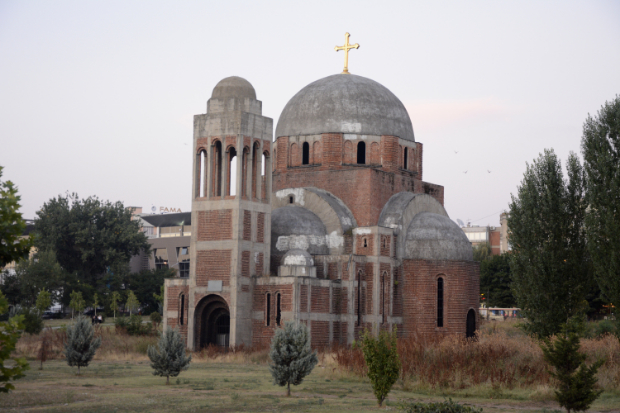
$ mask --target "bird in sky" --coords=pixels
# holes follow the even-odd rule
[[[458,155],[458,151],[454,151],[456,155],[457,153]]]
[[[491,173],[493,171],[487,170],[488,173]]]
[[[465,171],[462,173],[467,174],[468,171]]]

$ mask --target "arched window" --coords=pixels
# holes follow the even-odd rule
[[[405,146],[404,150],[403,161],[403,168],[406,169],[408,168],[408,150]]]
[[[277,293],[276,298],[276,325],[279,326],[281,325],[281,294],[279,293]]]
[[[365,164],[366,162],[366,147],[365,143],[362,141],[358,143],[357,148],[357,164]]]
[[[270,293],[267,293],[266,296],[266,325],[269,326],[270,324],[270,309],[271,311],[270,304]]]
[[[308,165],[309,163],[310,154],[309,153],[309,144],[308,142],[304,142],[302,146],[302,150],[303,154],[302,155],[302,164],[304,165]]]
[[[294,197],[295,196],[291,195],[289,197],[289,203],[292,204],[294,203]]]
[[[237,162],[238,160],[236,148],[232,147],[229,150],[229,155],[227,183],[227,191],[226,195],[235,196],[237,192],[236,182],[237,180]]]
[[[367,244],[367,238],[364,237],[363,240],[363,246],[365,249],[368,245]]]
[[[213,163],[214,170],[213,177],[212,187],[214,196],[221,196],[221,190],[222,192],[221,184],[223,156],[222,155],[222,145],[220,141],[216,141],[214,150],[215,152],[215,157]]]
[[[179,321],[180,325],[183,325],[184,323],[184,315],[185,299],[184,294],[181,294],[180,301],[180,314]]]
[[[357,321],[357,325],[360,326],[361,324],[362,313],[361,302],[361,296],[362,288],[361,277],[362,273],[360,270],[358,273],[358,279],[357,310],[357,317],[358,315]]]
[[[470,338],[475,337],[476,325],[476,315],[474,310],[470,309],[467,314],[466,325],[466,338]]]
[[[385,284],[387,276],[387,272],[383,272],[381,279],[381,307],[382,323],[385,323],[385,300]]]
[[[444,323],[444,281],[441,277],[437,279],[437,327],[443,327]]]

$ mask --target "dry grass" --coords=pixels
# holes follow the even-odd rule
[[[478,386],[485,386],[497,389],[527,388],[546,397],[550,394],[551,379],[538,341],[524,334],[510,333],[505,327],[481,330],[475,340],[469,340],[454,336],[450,336],[438,341],[427,341],[416,338],[398,339],[398,349],[402,365],[401,377],[407,387],[419,389],[423,388],[460,390]],[[620,391],[620,343],[616,337],[607,335],[597,339],[581,339],[582,350],[587,356],[587,362],[590,363],[600,358],[605,359],[605,363],[600,369],[598,375],[599,387],[607,391]],[[361,351],[350,347],[335,347],[334,351],[336,363],[341,369],[364,377],[366,368]]]

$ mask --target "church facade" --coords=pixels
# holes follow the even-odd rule
[[[444,187],[423,181],[423,145],[415,140],[412,124],[405,107],[391,91],[373,80],[350,74],[337,74],[313,82],[294,95],[283,110],[273,135],[273,120],[262,115],[262,104],[249,81],[235,76],[218,82],[207,104],[207,112],[194,117],[192,211],[189,277],[165,280],[164,326],[178,327],[192,351],[211,344],[223,346],[268,346],[275,330],[290,320],[308,325],[313,347],[353,343],[366,328],[375,333],[396,328],[399,336],[473,335],[478,323],[479,285],[479,266],[472,258],[472,246],[461,229],[450,219],[443,206]]]

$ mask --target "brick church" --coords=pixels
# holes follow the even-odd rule
[[[399,336],[473,335],[478,323],[479,265],[473,261],[471,243],[443,208],[444,187],[423,181],[423,145],[415,139],[411,120],[403,104],[391,91],[374,80],[350,74],[337,74],[310,83],[291,98],[279,119],[273,138],[273,119],[262,116],[262,104],[248,80],[235,76],[221,80],[214,88],[205,113],[194,116],[192,210],[189,278],[166,279],[164,314],[165,326],[178,327],[193,351],[210,344],[224,346],[267,346],[276,329],[289,319],[309,326],[312,347],[351,343],[365,330],[397,329]]]

